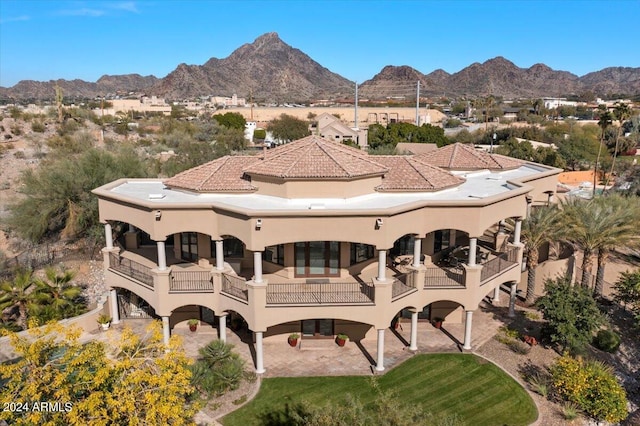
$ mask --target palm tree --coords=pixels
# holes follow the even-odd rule
[[[617,129],[614,153],[610,172],[610,176],[614,175],[613,174],[616,160],[618,154],[619,144],[624,122],[630,118],[632,112],[628,105],[624,103],[616,103],[614,111],[615,118],[619,121],[619,125]]]
[[[31,271],[20,271],[12,281],[5,281],[0,284],[0,311],[10,307],[18,309],[18,318],[16,322],[21,328],[26,329],[30,310],[36,309],[41,288],[34,279]]]
[[[640,204],[637,198],[627,198],[616,195],[606,197],[597,199],[596,203],[603,204],[603,207],[608,214],[608,222],[613,225],[606,229],[600,238],[601,242],[598,248],[596,282],[594,291],[594,295],[598,296],[602,296],[603,292],[605,265],[608,260],[610,252],[617,247],[632,246],[637,246],[640,242],[640,234],[637,229],[637,224],[640,219]]]
[[[602,105],[599,107],[600,111],[600,117],[597,125],[601,128],[601,135],[599,147],[597,156],[595,164],[593,188],[593,197],[595,197],[596,191],[597,179],[598,171],[598,167],[600,159],[602,147],[604,143],[604,138],[606,130],[612,122],[612,115],[605,106]]]
[[[562,211],[555,205],[534,208],[528,217],[523,221],[521,234],[525,244],[526,263],[528,271],[527,281],[526,304],[534,303],[536,270],[539,258],[539,250],[542,245],[558,239],[559,235]]]
[[[637,207],[633,208],[628,203],[626,207],[623,199],[619,197],[607,197],[602,199],[594,199],[587,201],[579,199],[571,199],[563,203],[564,220],[563,221],[567,238],[583,251],[583,258],[581,283],[582,287],[588,287],[593,267],[593,255],[598,252],[599,258],[598,264],[601,283],[604,272],[604,265],[609,251],[617,245],[632,243],[638,239],[637,231],[634,226],[638,216]]]
[[[45,275],[46,279],[35,280],[42,290],[39,294],[39,299],[47,320],[52,319],[62,319],[70,315],[78,314],[83,308],[83,304],[77,302],[82,292],[82,288],[69,284],[75,275],[73,271],[63,270],[60,274],[52,267],[45,269]]]

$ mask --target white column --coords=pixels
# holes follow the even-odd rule
[[[409,349],[413,351],[415,351],[418,349],[417,344],[417,336],[418,316],[418,312],[416,311],[411,313],[411,323],[410,344]]]
[[[107,222],[104,226],[105,230],[105,234],[106,246],[107,249],[112,249],[113,247],[113,241],[112,228],[110,224]]]
[[[514,238],[514,243],[518,244],[519,243],[520,243],[521,230],[522,220],[523,219],[519,218],[515,220]]]
[[[500,220],[498,226],[498,234],[505,234],[505,222],[504,220]]]
[[[158,269],[161,270],[166,270],[167,267],[166,262],[165,242],[163,241],[156,241],[157,245],[158,265]]]
[[[253,251],[254,265],[254,282],[257,283],[261,283],[263,282],[262,273],[262,252],[258,251],[254,252]]]
[[[387,251],[385,250],[379,250],[378,269],[378,275],[377,280],[382,281],[386,281],[386,257]]]
[[[223,244],[223,240],[216,240],[215,243],[215,247],[216,269],[219,270],[223,270],[224,268],[224,257]]]
[[[222,315],[221,314],[218,318],[219,328],[219,339],[224,342],[226,342],[226,319],[227,315],[226,313]]]
[[[500,297],[500,285],[498,285],[494,290],[493,298],[492,299],[492,303],[496,304],[499,303]]]
[[[169,317],[167,316],[163,316],[162,318],[163,332],[163,339],[165,346],[169,346],[170,334]]]
[[[263,332],[255,332],[256,342],[256,347],[255,345],[256,353],[256,374],[262,374],[266,371],[264,367],[263,354]]]
[[[471,266],[475,266],[476,264],[477,242],[477,238],[473,237],[475,238],[470,238],[469,243],[468,265]]]
[[[511,284],[509,306],[508,316],[513,318],[514,316],[515,318],[515,304],[517,288],[517,283],[513,282]]]
[[[465,323],[464,340],[463,349],[468,350],[472,349],[471,348],[471,337],[472,319],[473,311],[465,311],[466,314]]]
[[[414,257],[413,262],[413,267],[419,267],[421,264],[421,245],[422,239],[418,236],[414,236],[414,249],[413,253]]]
[[[384,329],[379,329],[377,335],[377,363],[375,369],[377,371],[385,371],[384,362]]]
[[[116,289],[110,289],[109,293],[110,295],[110,305],[112,321],[110,322],[113,324],[117,324],[120,322],[119,315],[118,306],[117,293]]]

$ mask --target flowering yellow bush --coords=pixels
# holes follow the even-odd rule
[[[555,391],[563,398],[575,403],[586,413],[599,420],[604,420],[611,423],[617,423],[627,418],[627,401],[625,391],[617,381],[609,366],[597,361],[586,361],[580,358],[573,358],[568,355],[564,355],[556,360],[551,368],[552,380]]]

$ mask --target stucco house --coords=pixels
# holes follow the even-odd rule
[[[220,339],[225,339],[227,324],[242,323],[254,336],[256,372],[264,373],[263,339],[298,332],[303,339],[348,334],[351,340],[377,339],[376,370],[384,370],[384,336],[393,320],[400,315],[410,318],[411,334],[409,349],[416,350],[418,321],[440,318],[465,324],[463,348],[470,349],[474,311],[484,297],[498,298],[501,285],[511,288],[512,297],[520,280],[523,246],[520,241],[521,222],[532,205],[547,203],[556,188],[558,169],[475,150],[472,146],[453,144],[422,155],[378,156],[316,136],[310,136],[253,156],[226,156],[165,179],[120,179],[92,191],[99,199],[100,220],[105,226],[104,266],[114,323],[121,317],[151,314],[161,317],[167,341],[172,328],[195,316],[217,327]],[[503,226],[511,218],[514,227]]]

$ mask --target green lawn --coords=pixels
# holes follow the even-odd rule
[[[457,413],[459,419],[470,425],[528,425],[537,419],[537,410],[532,399],[520,385],[496,366],[478,357],[468,354],[431,354],[415,356],[378,378],[379,387],[384,390],[393,389],[405,404],[420,404],[425,410],[436,415],[448,415]],[[346,393],[355,396],[365,405],[374,400],[375,392],[371,386],[369,377],[359,376],[344,376],[340,377],[278,378],[265,378],[255,399],[240,409],[226,416],[222,421],[225,426],[247,426],[260,424],[260,416],[268,411],[282,409],[286,403],[306,402],[323,405],[330,400],[342,405]]]

